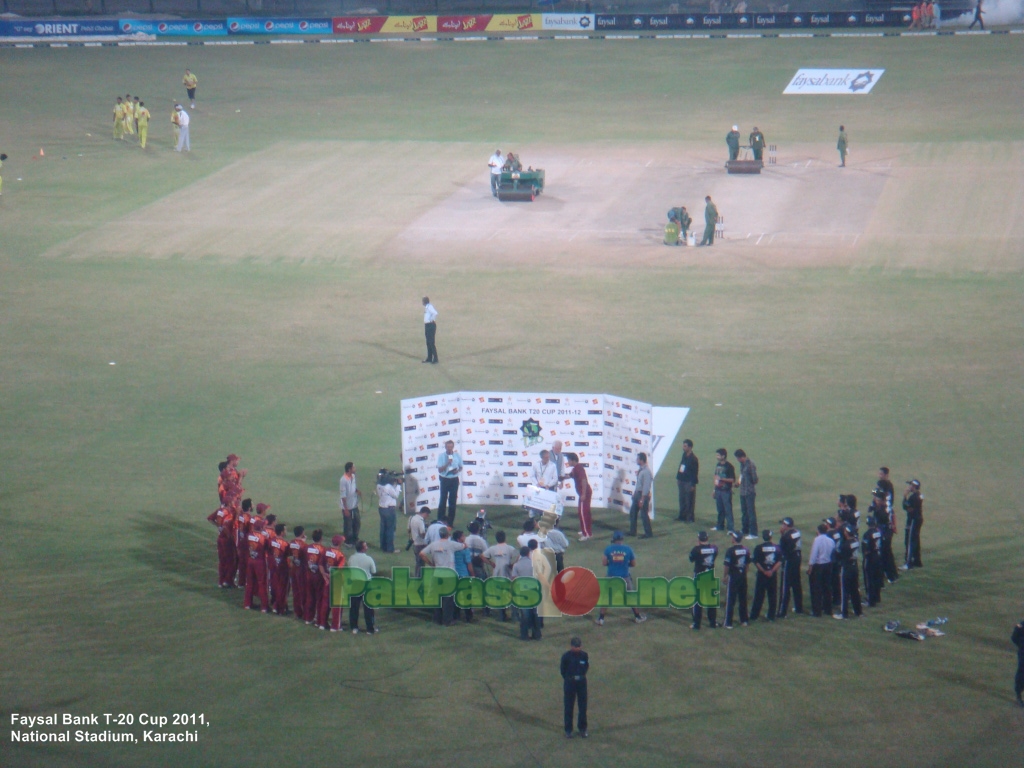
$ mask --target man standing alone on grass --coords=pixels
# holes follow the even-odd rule
[[[561,657],[560,670],[563,681],[564,707],[564,726],[566,738],[573,738],[573,715],[574,705],[578,703],[578,713],[577,728],[582,738],[588,738],[587,719],[587,674],[589,670],[589,656],[583,649],[581,638],[573,636],[570,641],[570,649]]]
[[[1016,701],[1019,706],[1024,707],[1024,698],[1021,697],[1024,692],[1024,619],[1015,626],[1011,640],[1017,648],[1018,664],[1015,679],[1015,689]]]
[[[358,540],[361,523],[359,505],[361,494],[357,487],[357,481],[355,472],[354,463],[350,461],[344,465],[344,473],[340,481],[340,506],[343,516],[343,532],[345,540],[350,546]]]
[[[436,330],[437,328],[436,321],[438,313],[427,296],[422,297],[422,304],[424,308],[424,326],[427,355],[426,359],[421,363],[438,364],[438,359],[436,345]]]
[[[906,513],[905,531],[905,548],[906,554],[905,563],[900,569],[905,571],[910,569],[923,567],[920,549],[920,530],[923,523],[923,498],[920,492],[921,483],[915,479],[908,481],[902,505]]]
[[[700,246],[712,246],[714,241],[715,229],[718,218],[718,211],[710,196],[706,196],[705,200],[706,204],[705,213],[705,230]]]
[[[190,133],[189,129],[190,119],[189,114],[179,105],[175,107],[177,114],[177,121],[179,132],[177,145],[174,151],[181,152],[183,149],[190,152]]]
[[[694,445],[691,440],[687,439],[683,441],[683,453],[677,473],[677,483],[679,494],[679,521],[690,523],[694,522],[696,491],[696,485],[698,484],[699,462],[692,450]]]
[[[195,97],[198,81],[197,77],[187,68],[182,82],[186,90],[192,109],[196,109]]]
[[[648,539],[654,537],[650,518],[651,496],[653,488],[653,475],[649,469],[646,454],[642,452],[637,455],[637,463],[639,467],[633,493],[630,511],[630,525],[629,536],[637,536],[637,529],[638,517],[642,517],[644,534],[641,538]]]
[[[845,126],[840,125],[839,130],[839,134],[837,144],[837,149],[840,155],[841,162],[839,167],[845,167],[848,147],[848,139],[845,130]]]
[[[740,471],[739,490],[741,506],[741,522],[742,532],[748,540],[756,539],[758,529],[756,514],[756,486],[758,479],[756,466],[749,458],[742,449],[738,449],[733,453],[740,463]]]

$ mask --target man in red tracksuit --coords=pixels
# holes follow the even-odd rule
[[[591,524],[592,520],[591,515],[592,488],[589,483],[585,468],[580,464],[579,457],[576,453],[565,453],[570,469],[570,476],[573,480],[577,494],[579,519],[580,526],[579,539],[584,542],[592,537]]]
[[[305,607],[305,621],[307,625],[313,624],[322,629],[326,629],[326,617],[321,612],[321,601],[324,590],[326,570],[323,563],[326,559],[326,549],[320,542],[322,538],[322,530],[317,529],[312,532],[312,542],[307,545],[305,551],[307,597]]]
[[[241,514],[237,516],[236,525],[237,565],[238,569],[237,576],[235,580],[238,587],[245,587],[247,578],[248,547],[247,538],[251,530],[254,517],[252,513],[252,499],[244,499],[242,503]]]
[[[234,532],[234,516],[229,508],[225,506],[221,506],[206,519],[217,527],[218,531],[217,545],[218,561],[218,585],[222,588],[233,586],[232,582],[234,562],[236,552],[233,538]]]
[[[331,632],[341,631],[341,623],[342,607],[330,608],[330,572],[332,568],[339,568],[345,565],[346,559],[341,547],[345,540],[342,535],[335,535],[332,539],[332,547],[327,549],[325,565],[327,570],[327,579],[321,601],[323,614],[326,620],[329,614]]]
[[[265,521],[261,518],[257,518],[253,524],[253,530],[246,536],[247,546],[246,564],[247,574],[243,607],[247,609],[252,609],[253,592],[256,591],[262,612],[269,613],[269,602],[267,588],[266,549],[267,541],[264,535]]]
[[[303,621],[305,617],[306,579],[305,550],[307,545],[303,526],[296,526],[293,530],[294,539],[289,543],[288,552],[288,558],[293,598],[293,607],[296,618]]]
[[[271,538],[269,542],[268,559],[268,565],[271,574],[273,613],[280,615],[286,615],[288,611],[287,597],[289,585],[288,561],[289,543],[283,535],[285,531],[285,524],[276,524]]]

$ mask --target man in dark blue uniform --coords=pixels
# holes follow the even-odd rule
[[[905,544],[906,556],[905,563],[900,570],[906,570],[923,567],[920,548],[920,530],[923,523],[923,498],[920,492],[921,484],[917,479],[908,481],[902,505],[906,513],[905,534]]]
[[[1018,665],[1015,677],[1015,692],[1017,704],[1024,708],[1024,699],[1021,698],[1024,693],[1024,619],[1015,628],[1010,640],[1017,646],[1018,660]]]
[[[574,635],[570,642],[570,649],[564,653],[561,659],[560,669],[563,680],[564,710],[564,725],[566,738],[573,738],[573,716],[574,704],[578,705],[578,715],[577,726],[581,737],[588,738],[587,721],[587,675],[589,668],[589,658],[587,653],[582,650],[582,640]]]
[[[841,529],[842,525],[833,517],[822,521],[830,527],[828,532],[834,543],[834,548],[832,554],[832,561],[831,584],[830,590],[831,596],[832,613],[836,614],[840,609],[842,600],[842,569],[839,554],[840,544],[843,538]]]
[[[698,545],[693,547],[689,555],[689,559],[694,565],[694,579],[696,580],[699,575],[707,571],[713,572],[718,550],[717,546],[710,543],[706,532],[702,531],[698,534]],[[703,612],[702,606],[696,602],[693,607],[693,617],[692,630],[700,630]],[[717,607],[709,607],[708,612],[709,626],[713,629],[717,628]]]
[[[750,551],[740,543],[743,534],[735,531],[730,533],[734,545],[725,551],[724,560],[726,583],[726,619],[724,625],[726,629],[732,629],[734,610],[738,604],[739,619],[742,626],[748,626],[747,595],[747,570],[751,557]]]
[[[833,613],[833,619],[845,619],[849,617],[849,606],[852,601],[854,613],[859,618],[862,614],[861,599],[859,583],[857,556],[860,545],[856,535],[856,530],[851,524],[840,527],[841,539],[837,546],[838,560],[841,572],[841,608],[839,613]]]
[[[875,518],[876,524],[882,536],[881,563],[884,576],[890,583],[894,583],[898,577],[898,573],[892,548],[892,543],[895,526],[886,492],[883,488],[876,488],[872,494],[872,503],[867,513]]]
[[[792,518],[787,517],[780,520],[780,544],[783,560],[781,576],[781,584],[782,594],[777,618],[782,619],[786,616],[790,598],[792,594],[794,613],[803,614],[801,573],[802,559],[802,541],[800,531],[795,528]]]
[[[772,541],[773,534],[771,530],[765,529],[762,533],[763,542],[754,549],[753,562],[757,572],[755,586],[755,592],[750,614],[750,621],[758,619],[766,594],[768,599],[768,611],[766,617],[768,621],[774,621],[776,612],[777,586],[778,580],[777,576],[782,566],[782,549]]]
[[[877,526],[877,522],[874,516],[869,515],[867,519],[868,527],[863,536],[861,544],[863,563],[864,586],[867,596],[867,605],[872,607],[880,603],[881,597],[882,581],[884,577],[884,570],[882,565],[883,535]]]

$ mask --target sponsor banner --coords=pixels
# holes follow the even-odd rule
[[[380,31],[384,33],[415,34],[437,32],[437,16],[388,16],[385,21]]]
[[[489,13],[482,15],[469,15],[441,16],[437,17],[437,31],[442,33],[447,32],[451,33],[466,32],[478,32],[485,31],[492,17]]]
[[[595,18],[595,29],[600,30],[618,30],[629,29],[631,25],[632,16],[621,14],[614,15],[598,14]]]
[[[111,36],[120,34],[116,20],[60,21],[22,19],[24,20],[8,21],[0,20],[0,37],[74,37],[97,36]]]
[[[118,26],[121,33],[130,35],[140,33],[148,35],[163,36],[222,36],[228,34],[226,21],[200,20],[157,20],[123,19],[118,21]]]
[[[346,17],[334,17],[332,20],[333,34],[372,34],[380,32],[387,18],[384,16],[348,16]]]
[[[506,33],[528,31],[538,31],[542,29],[542,14],[494,14],[487,24],[486,31],[491,32],[502,32]]]
[[[552,13],[541,15],[543,30],[589,31],[595,29],[595,18],[594,14],[571,14]]]
[[[859,94],[868,94],[884,73],[885,69],[799,69],[783,92],[784,95]]]
[[[255,18],[229,17],[227,21],[228,33],[234,34],[332,34],[332,21],[328,19]]]

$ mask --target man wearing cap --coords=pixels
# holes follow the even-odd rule
[[[758,619],[766,594],[768,602],[768,609],[766,617],[769,622],[774,621],[776,613],[777,585],[778,581],[777,577],[782,565],[782,549],[772,541],[773,534],[771,530],[765,529],[762,533],[763,542],[755,547],[753,555],[753,561],[756,571],[755,592],[750,614],[750,621]]]
[[[742,538],[740,532],[730,532],[733,544],[724,554],[724,563],[726,579],[726,619],[724,625],[726,629],[733,629],[733,621],[734,609],[738,603],[740,621],[742,626],[748,626],[747,595],[747,570],[751,557],[750,551],[740,543]]]
[[[358,488],[354,462],[349,461],[344,464],[344,472],[339,482],[340,494],[339,505],[343,515],[343,534],[346,541],[352,543],[358,540],[361,523],[359,504],[361,500],[361,492]]]
[[[697,537],[697,545],[690,550],[689,559],[694,565],[694,578],[695,582],[702,573],[714,571],[714,567],[718,552],[718,547],[710,543],[707,532],[701,531]],[[698,601],[692,608],[693,622],[691,626],[692,630],[700,630],[704,610]],[[708,614],[709,626],[713,629],[717,628],[717,607],[708,607]]]
[[[293,530],[293,537],[288,546],[288,555],[294,615],[298,620],[305,620],[305,608],[307,591],[306,582],[306,565],[305,560],[306,540],[303,526],[295,526]]]
[[[225,588],[232,586],[230,580],[233,575],[232,569],[235,555],[235,546],[233,538],[234,524],[234,516],[230,507],[223,504],[206,518],[211,523],[217,527],[218,531],[217,545],[218,563],[218,587]]]
[[[742,532],[749,541],[757,538],[757,523],[755,502],[756,498],[756,485],[758,481],[757,468],[742,449],[737,449],[734,454],[740,464],[739,492],[741,505],[741,524]]]
[[[849,618],[849,607],[852,601],[854,613],[859,618],[862,614],[857,557],[860,544],[856,535],[856,529],[850,524],[840,526],[841,539],[837,549],[837,556],[841,572],[841,608],[839,613],[833,613],[833,619],[844,619]]]
[[[876,485],[876,489],[881,490],[885,493],[883,497],[886,502],[888,511],[892,513],[894,498],[894,487],[889,477],[890,471],[889,467],[884,466],[879,469]]]
[[[694,522],[695,516],[696,485],[699,481],[699,460],[693,452],[693,442],[686,438],[683,442],[683,452],[676,478],[679,494],[679,521],[690,523]]]
[[[637,536],[638,517],[642,517],[644,532],[643,539],[653,538],[653,532],[650,517],[651,496],[653,487],[653,476],[649,468],[646,453],[641,452],[637,456],[638,471],[633,492],[630,510],[630,525],[629,536]]]
[[[898,578],[898,572],[892,548],[892,543],[895,526],[890,506],[885,489],[878,487],[872,493],[872,502],[867,513],[874,518],[879,531],[882,535],[880,556],[883,573],[890,584],[895,582]]]
[[[325,567],[327,574],[323,591],[321,597],[321,604],[320,611],[325,618],[325,624],[329,625],[330,632],[341,631],[341,607],[331,607],[330,569],[346,566],[346,558],[341,548],[345,541],[342,535],[334,535],[331,540],[332,546],[325,549]]]
[[[288,564],[289,542],[284,535],[286,526],[280,523],[275,525],[273,533],[268,542],[268,568],[270,568],[271,596],[273,613],[279,615],[286,615],[288,611],[287,597],[289,586],[289,575]]]
[[[923,523],[923,498],[920,492],[921,484],[917,479],[907,481],[902,504],[903,508],[906,513],[905,532],[905,563],[900,570],[906,570],[923,567],[920,548],[920,530]]]
[[[792,518],[787,517],[780,520],[780,546],[782,554],[782,567],[780,584],[782,592],[777,618],[782,619],[787,615],[790,597],[792,597],[794,614],[803,614],[802,586],[801,581],[802,551],[802,539],[800,531],[795,528]]]
[[[326,558],[326,548],[321,543],[323,533],[321,529],[315,529],[311,535],[311,541],[306,546],[304,561],[306,565],[306,601],[304,611],[306,625],[314,625],[322,629],[327,629],[327,615],[321,611],[323,606],[322,600],[325,584],[329,579],[329,575],[324,565]]]
[[[490,158],[488,164],[490,172],[490,180],[492,196],[497,196],[498,189],[502,170],[505,160],[501,153],[500,149],[496,149],[494,154]]]
[[[570,649],[561,657],[560,670],[563,681],[564,713],[564,728],[566,738],[573,738],[573,708],[578,702],[578,712],[577,727],[581,737],[588,738],[587,719],[587,674],[589,670],[589,658],[587,653],[582,650],[582,640],[575,635],[570,641]]]
[[[831,588],[832,556],[835,544],[828,532],[828,526],[823,522],[817,528],[818,533],[813,542],[809,559],[808,573],[813,617],[821,617],[824,612],[831,612]]]
[[[733,487],[736,481],[735,467],[727,459],[727,452],[725,448],[720,448],[716,450],[717,463],[715,468],[713,497],[715,501],[717,513],[717,524],[711,530],[720,531],[724,530],[730,532],[734,530],[734,523],[732,505],[732,497]]]
[[[378,630],[375,623],[375,610],[365,602],[365,596],[361,594],[350,596],[349,625],[353,634],[359,634],[358,622],[360,605],[363,610],[365,633],[370,634],[376,634]],[[376,573],[376,566],[374,561],[368,553],[368,544],[364,541],[360,541],[355,544],[356,552],[349,558],[348,565],[362,570],[369,581]]]
[[[877,525],[877,521],[873,515],[869,515],[866,520],[868,527],[862,538],[861,546],[864,584],[868,606],[873,607],[881,601],[882,582],[884,577],[884,570],[882,565],[883,535]]]
[[[738,157],[740,145],[740,133],[737,125],[733,125],[731,130],[727,135],[725,139],[729,150],[729,161],[735,161]]]
[[[1016,697],[1016,701],[1019,706],[1024,707],[1024,698],[1021,697],[1024,692],[1024,619],[1015,626],[1011,637],[1011,641],[1017,648],[1018,664],[1015,677],[1015,684],[1014,688]]]
[[[240,514],[236,516],[236,538],[237,554],[236,559],[238,570],[236,578],[236,585],[241,588],[246,587],[248,572],[248,546],[247,537],[251,530],[251,526],[254,519],[252,512],[252,500],[247,498],[242,501]]]
[[[618,530],[612,533],[611,543],[605,550],[603,554],[602,563],[607,569],[606,574],[608,578],[621,578],[625,583],[626,589],[631,592],[634,588],[634,582],[629,570],[636,565],[635,555],[632,549],[624,543],[624,533]],[[639,624],[646,621],[646,615],[641,613],[637,608],[633,606],[634,622]],[[603,606],[595,623],[599,626],[603,626],[606,610]]]
[[[253,523],[253,528],[246,536],[246,562],[247,573],[243,605],[244,609],[252,609],[253,592],[255,591],[260,604],[260,608],[263,613],[269,613],[270,609],[267,586],[266,571],[266,539],[263,535],[265,527],[265,520],[261,517],[257,517]]]

